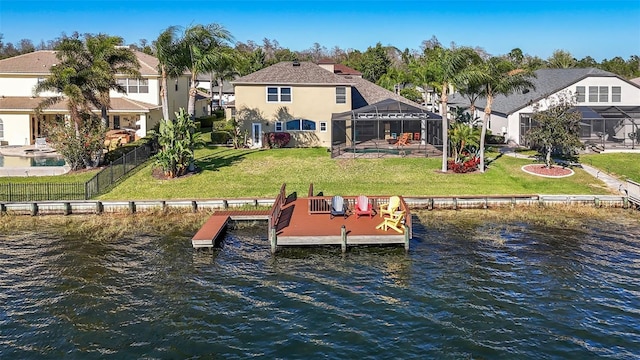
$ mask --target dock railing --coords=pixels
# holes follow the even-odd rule
[[[280,191],[276,198],[272,207],[269,214],[269,230],[274,229],[277,223],[279,217],[281,213],[282,209],[286,202],[286,182],[281,187]]]

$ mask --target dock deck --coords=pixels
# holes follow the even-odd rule
[[[194,248],[210,247],[214,247],[220,239],[219,238],[224,231],[227,225],[230,220],[268,220],[268,211],[258,210],[250,211],[222,211],[214,213],[205,223],[197,233],[192,237],[192,244]]]

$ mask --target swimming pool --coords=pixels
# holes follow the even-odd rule
[[[0,155],[0,167],[9,168],[23,168],[36,167],[53,166],[60,167],[65,165],[65,161],[64,158],[58,155],[54,156],[33,156],[29,157],[21,156],[14,156]]]

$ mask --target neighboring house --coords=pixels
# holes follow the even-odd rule
[[[360,73],[343,65],[324,62],[319,65],[311,62],[286,61],[276,64],[232,81],[235,88],[235,105],[236,115],[249,108],[250,118],[243,117],[243,127],[248,132],[255,147],[262,146],[263,134],[270,132],[289,132],[292,140],[289,146],[307,147],[316,146],[332,148],[339,146],[349,147],[369,141],[384,140],[401,133],[422,134],[421,139],[429,138],[428,132],[434,132],[431,136],[432,140],[441,120],[439,116],[428,112],[421,106],[374,84],[362,78]]]
[[[493,134],[504,135],[507,141],[511,141],[524,146],[530,146],[525,135],[535,125],[532,120],[534,105],[538,105],[542,111],[547,108],[551,101],[561,92],[570,92],[576,99],[576,109],[582,113],[580,137],[586,143],[602,145],[607,148],[632,146],[630,135],[638,133],[640,129],[640,85],[609,72],[593,68],[571,68],[567,69],[542,69],[535,71],[536,77],[532,79],[535,85],[535,89],[526,90],[512,95],[496,97],[492,106],[492,113],[488,127]],[[469,106],[469,101],[457,94],[450,99],[450,105]],[[482,118],[486,100],[481,98],[476,103],[478,113],[476,115]]]
[[[223,107],[234,101],[235,97],[234,88],[231,82],[227,80],[223,80],[222,91],[222,103],[220,103],[220,87],[217,80],[210,74],[199,74],[198,77],[198,88],[206,90],[211,93],[211,101],[213,105],[214,109],[219,107]]]
[[[58,62],[54,51],[37,51],[10,58],[0,60],[0,140],[3,144],[14,145],[26,145],[35,143],[36,138],[43,137],[43,122],[64,116],[68,113],[64,100],[45,110],[39,119],[34,110],[45,97],[56,95],[52,93],[41,93],[38,98],[34,96],[34,87],[50,74],[49,69]],[[161,79],[158,73],[158,60],[153,56],[134,50],[140,64],[141,79],[120,77],[116,80],[127,89],[127,94],[112,91],[108,125],[110,129],[129,129],[135,131],[137,137],[143,137],[158,124],[162,117],[160,89]],[[189,79],[186,75],[177,79],[170,79],[168,92],[169,100],[169,113],[174,114],[180,107],[187,108]],[[100,109],[95,109],[95,114],[100,116]]]

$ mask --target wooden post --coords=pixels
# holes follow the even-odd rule
[[[341,242],[342,253],[345,253],[347,249],[347,240],[346,229],[345,225],[342,225],[341,230],[341,234],[342,244]]]
[[[97,201],[96,204],[96,210],[95,208],[96,214],[102,214],[104,210],[104,207],[101,201]]]
[[[71,206],[69,202],[64,202],[64,215],[70,215],[71,213]]]
[[[270,229],[270,237],[271,253],[274,254],[276,253],[277,245],[277,241],[276,228],[274,227]]]
[[[191,202],[192,212],[195,213],[198,211],[198,206],[196,201],[193,201]]]
[[[167,208],[166,202],[167,201],[163,200],[161,202],[161,209],[163,213],[166,212]]]
[[[228,209],[228,202],[225,198],[223,201],[223,207],[225,210]]]
[[[486,196],[484,199],[484,203],[483,207],[484,209],[488,209],[488,199]]]
[[[458,209],[457,202],[458,204],[457,198],[454,197],[453,200],[453,210],[457,210]]]
[[[136,212],[136,206],[134,201],[130,201],[129,204],[129,210],[131,214],[132,212],[132,214]]]
[[[598,208],[601,206],[600,201],[601,200],[597,197],[594,197],[594,205],[597,209]]]
[[[404,231],[404,247],[406,252],[410,251],[409,250],[410,235],[410,231],[409,227],[405,224],[403,225]]]
[[[629,201],[628,197],[624,197],[623,200],[623,207],[624,209],[628,209],[629,207]]]
[[[435,199],[431,198],[429,200],[428,206],[428,210],[433,210],[434,208],[434,200]]]
[[[33,202],[31,205],[31,216],[36,216],[38,213],[38,206],[36,202]]]

